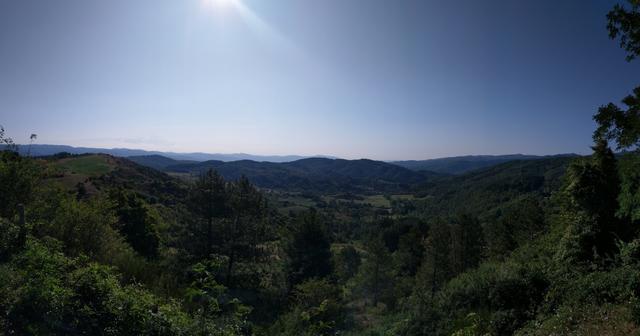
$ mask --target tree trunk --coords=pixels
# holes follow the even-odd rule
[[[379,280],[379,264],[380,263],[376,262],[374,274],[374,289],[373,287],[374,294],[373,301],[373,305],[376,306],[378,302]]]
[[[438,263],[437,253],[434,253],[433,260],[432,280],[431,297],[432,301],[435,296],[436,288],[437,279],[436,281],[437,271],[437,261]]]
[[[208,218],[207,229],[207,240],[206,253],[206,257],[209,258],[212,252],[211,249],[212,249],[213,239],[213,235],[212,231],[213,231],[212,225],[213,227],[213,222],[211,217]]]
[[[19,249],[21,249],[25,246],[26,242],[26,238],[27,232],[25,217],[25,209],[23,204],[19,204],[18,206],[19,220],[19,232],[17,244]]]
[[[232,283],[232,273],[233,267],[235,260],[235,254],[233,249],[229,257],[229,261],[227,271],[226,282],[226,286],[230,288]]]
[[[227,270],[226,282],[226,286],[230,288],[231,287],[233,267],[235,262],[236,252],[235,254],[236,242],[236,235],[237,225],[240,217],[236,215],[235,220],[234,218],[233,226],[230,231],[231,231],[231,238],[229,244],[229,260]]]

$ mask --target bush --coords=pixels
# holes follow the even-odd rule
[[[486,331],[496,335],[510,335],[527,321],[535,316],[538,306],[542,301],[549,285],[549,281],[540,270],[528,268],[522,265],[506,263],[485,263],[475,270],[461,274],[447,283],[443,289],[437,294],[433,302],[423,302],[422,305],[432,305],[432,308],[425,307],[419,308],[425,311],[433,310],[434,314],[427,314],[432,322],[421,321],[421,314],[416,314],[411,324],[422,325],[435,324],[430,328],[435,329],[437,334],[450,334],[468,325],[468,315],[474,313],[482,319],[488,321],[485,325]]]
[[[633,266],[622,266],[607,270],[599,270],[584,274],[578,273],[565,273],[554,281],[554,285],[547,296],[547,301],[556,305],[579,306],[588,304],[597,305],[608,303],[616,303],[628,301],[640,289],[640,272]]]
[[[40,174],[40,168],[30,159],[21,157],[17,152],[6,150],[0,150],[0,217],[11,218],[17,214],[18,204],[28,204],[33,198]]]
[[[188,335],[202,333],[209,335],[239,335],[240,330],[236,321],[229,319],[212,319],[208,316],[195,318],[182,311],[177,303],[164,301],[137,285],[122,286],[118,275],[113,268],[88,261],[85,257],[70,259],[62,255],[62,245],[53,239],[43,241],[33,240],[29,241],[25,251],[19,254],[6,266],[0,267],[0,325],[7,334],[66,335]]]
[[[282,335],[307,335],[311,336],[330,335],[335,335],[337,331],[345,327],[346,323],[346,315],[342,304],[340,288],[324,279],[310,279],[299,285],[297,285],[293,293],[294,308],[288,313],[284,314],[271,330],[273,334]]]
[[[19,228],[16,224],[11,221],[6,219],[0,218],[0,262],[5,261],[16,251],[18,243],[19,233]]]

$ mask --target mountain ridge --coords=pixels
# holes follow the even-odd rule
[[[32,156],[48,156],[63,152],[74,154],[85,154],[96,153],[107,154],[119,157],[143,156],[158,155],[176,160],[199,161],[218,160],[228,162],[228,161],[249,160],[261,162],[289,162],[305,158],[316,157],[335,158],[331,156],[321,155],[308,156],[298,155],[258,155],[243,153],[214,153],[194,152],[186,153],[155,151],[144,150],[140,149],[120,148],[79,147],[64,145],[42,144],[20,144],[19,149],[20,153],[24,155],[28,154]],[[7,146],[0,146],[2,148]]]
[[[502,155],[472,155],[448,157],[423,160],[414,160],[392,161],[389,162],[415,171],[420,171],[424,170],[433,172],[458,175],[473,171],[478,169],[491,167],[500,164],[513,161],[530,160],[536,160],[563,157],[576,157],[580,155],[573,153],[564,153],[566,154],[544,155],[510,154]]]
[[[209,169],[214,169],[227,179],[236,179],[243,175],[247,177],[260,187],[271,189],[283,189],[301,191],[309,190],[334,191],[346,190],[353,191],[360,191],[381,190],[386,191],[407,189],[409,185],[422,182],[443,175],[427,172],[416,172],[387,162],[364,159],[354,160],[319,158],[308,158],[289,162],[260,162],[245,160],[226,162],[214,160],[192,163],[183,163],[164,167],[164,172],[194,175],[200,174]],[[129,160],[141,163],[135,156]]]
[[[40,156],[49,156],[63,152],[74,154],[82,154],[99,153],[128,158],[140,164],[159,170],[164,170],[169,166],[210,161],[230,162],[247,160],[258,162],[268,162],[279,163],[292,162],[304,159],[319,158],[340,159],[334,156],[320,155],[313,156],[291,155],[257,155],[242,153],[210,153],[198,152],[184,153],[141,150],[143,149],[78,147],[66,145],[34,144],[29,145],[19,145],[19,150],[23,155]],[[416,171],[427,171],[436,173],[457,175],[511,161],[540,159],[558,157],[574,157],[579,155],[571,153],[565,154],[545,155],[510,154],[500,155],[471,155],[447,157],[422,160],[408,160],[382,161]]]

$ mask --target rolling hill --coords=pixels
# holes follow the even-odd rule
[[[423,211],[433,216],[445,216],[457,213],[470,213],[483,217],[499,207],[507,205],[524,197],[532,197],[542,200],[561,187],[562,177],[568,165],[575,158],[571,157],[553,157],[544,159],[512,161],[458,175],[448,176],[440,179],[434,183],[428,183],[416,187],[416,196],[429,200],[423,206]]]
[[[196,163],[199,161],[183,160],[178,160],[167,157],[160,155],[155,154],[151,155],[128,156],[127,159],[140,165],[152,168],[158,170],[165,170],[167,167],[176,165],[185,164],[191,164]]]
[[[127,159],[103,154],[83,154],[81,155],[72,155],[45,157],[44,161],[51,167],[51,171],[48,175],[48,181],[58,182],[68,189],[76,189],[80,183],[90,193],[97,193],[112,188],[122,188],[132,190],[152,203],[159,202],[165,204],[173,204],[186,197],[186,184],[179,179],[170,176],[162,172],[136,163]]]
[[[215,161],[210,161],[195,163],[186,163],[169,166],[163,169],[167,172],[197,175],[209,169],[214,169],[227,179],[236,179],[244,175],[261,188],[278,189],[293,191],[309,191],[332,192],[353,191],[364,192],[405,190],[412,184],[424,182],[431,179],[440,177],[440,174],[428,172],[417,172],[395,165],[383,162],[363,159],[359,160],[352,160],[317,158],[310,158],[284,163],[260,162],[246,160],[229,162]]]
[[[213,161],[229,162],[238,161],[247,161],[281,163],[292,162],[310,158],[323,159],[338,159],[334,157],[321,155],[315,156],[285,155],[256,155],[241,153],[224,154],[195,152],[191,153],[166,152],[124,148],[108,148],[76,147],[64,145],[35,144],[31,145],[19,145],[20,154],[38,157],[55,155],[59,153],[82,154],[106,154],[118,157],[124,157],[145,166],[164,171],[167,167],[183,164],[189,164],[198,162]],[[421,160],[392,161],[388,162],[414,171],[426,171],[444,174],[463,174],[475,170],[493,166],[510,161],[542,159],[560,156],[577,156],[573,154],[563,154],[548,156],[543,156],[516,154],[510,155],[474,155]],[[0,144],[0,149],[4,148]]]
[[[30,145],[19,145],[19,150],[22,155],[27,155],[36,157],[43,156],[49,156],[64,152],[72,154],[106,154],[121,157],[148,156],[161,156],[176,160],[199,161],[215,160],[224,161],[252,160],[262,162],[289,162],[309,157],[310,156],[288,155],[255,155],[243,153],[233,153],[229,154],[196,152],[192,153],[184,153],[153,151],[149,151],[137,149],[121,148],[104,148],[76,147],[64,145],[36,144]],[[4,149],[5,145],[0,145],[0,150]],[[325,157],[329,158],[329,156],[312,156],[315,157]]]
[[[424,160],[393,161],[391,163],[416,171],[420,171],[424,170],[446,174],[463,174],[475,170],[489,167],[512,161],[544,159],[558,157],[574,157],[578,155],[574,154],[564,154],[545,156],[528,155],[518,154],[510,155],[476,155],[452,157]]]
[[[374,195],[384,193],[411,192],[419,199],[428,199],[423,209],[431,215],[448,215],[442,211],[454,213],[458,212],[485,213],[499,204],[505,204],[523,195],[548,195],[559,188],[561,176],[572,157],[553,157],[541,159],[512,161],[458,175],[447,175],[422,171],[418,172],[380,161],[311,158],[285,163],[258,162],[246,160],[229,162],[215,161],[196,162],[180,161],[158,156],[140,156],[129,159],[100,154],[88,154],[54,157],[48,159],[58,172],[57,178],[70,188],[81,182],[98,189],[104,186],[121,186],[134,189],[146,196],[156,195],[157,199],[165,203],[172,203],[174,198],[184,196],[186,184],[166,173],[194,177],[209,169],[216,169],[225,179],[232,180],[244,175],[259,187],[266,189],[324,194],[352,192]]]
[[[128,158],[116,157],[104,154],[65,155],[44,157],[61,170],[66,180],[73,176],[73,183],[87,181],[99,188],[103,181],[112,186],[120,183],[137,184],[136,189],[141,190],[146,194],[159,194],[165,196],[163,190],[168,189],[175,190],[175,178],[168,175],[175,175],[191,179],[210,169],[216,169],[226,180],[235,180],[244,175],[260,188],[287,191],[330,193],[352,192],[374,194],[389,192],[408,191],[413,185],[426,183],[444,177],[444,175],[428,172],[417,172],[385,162],[362,159],[352,160],[312,158],[283,163],[261,162],[246,160],[227,162],[213,160],[202,162],[176,160],[157,155],[143,156],[135,156]]]

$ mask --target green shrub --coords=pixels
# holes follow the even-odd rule
[[[30,240],[25,250],[14,257],[10,264],[0,267],[0,326],[9,334],[50,335],[189,335],[196,334],[219,335],[239,335],[241,330],[238,321],[230,318],[218,319],[217,315],[207,316],[191,316],[181,309],[177,303],[160,299],[138,285],[122,286],[118,275],[113,268],[88,261],[87,257],[82,257],[71,259],[64,256],[62,244],[52,239],[42,241]]]
[[[535,316],[538,306],[543,300],[546,291],[549,285],[549,281],[540,270],[529,268],[522,265],[506,263],[484,263],[477,269],[461,274],[447,283],[443,289],[436,294],[435,302],[426,302],[421,305],[432,305],[433,314],[416,314],[413,323],[425,324],[420,315],[424,315],[436,320],[431,327],[438,334],[450,334],[468,325],[467,316],[471,313],[475,313],[487,322],[483,328],[495,335],[510,335],[527,321]],[[426,307],[422,307],[422,311],[430,311]]]
[[[331,335],[335,335],[337,331],[345,327],[346,323],[346,313],[342,304],[340,288],[324,279],[320,279],[312,278],[295,287],[293,294],[294,307],[291,311],[283,315],[271,329],[271,333],[275,335],[306,335],[310,336]]]
[[[614,303],[625,302],[630,299],[637,289],[640,284],[640,271],[632,266],[622,266],[607,270],[599,270],[587,273],[567,273],[555,279],[554,283],[546,297],[548,302],[557,306],[563,305],[576,306],[588,304],[597,305],[607,303]]]

